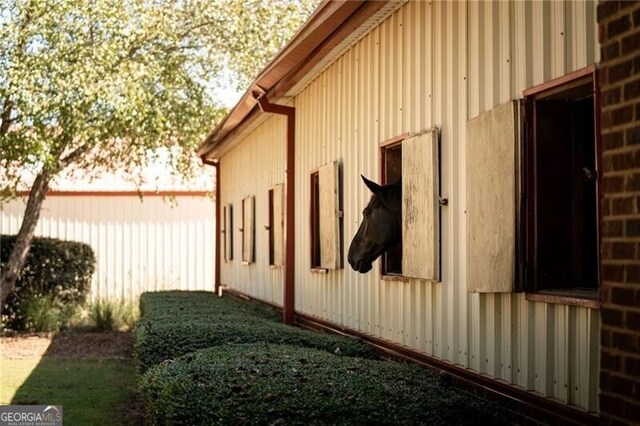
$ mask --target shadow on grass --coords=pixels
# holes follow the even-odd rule
[[[130,333],[109,332],[111,333],[59,333],[53,337],[51,343],[36,366],[16,391],[11,402],[14,405],[63,405],[64,424],[83,425],[127,425],[142,424],[142,411],[136,394],[135,379],[135,371],[131,357],[132,338]],[[6,374],[17,373],[25,368],[32,368],[33,359],[5,359]]]

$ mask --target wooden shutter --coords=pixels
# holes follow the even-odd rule
[[[516,147],[520,137],[519,118],[519,105],[517,101],[510,101],[478,116],[467,122],[466,177],[467,253],[467,277],[468,292],[513,292],[515,282],[516,188]]]
[[[272,189],[273,205],[273,222],[269,225],[273,227],[272,231],[273,233],[273,265],[284,265],[284,208],[284,184],[279,184]]]
[[[319,267],[329,269],[337,269],[341,267],[340,226],[340,219],[341,213],[339,209],[339,177],[338,162],[334,161],[319,168],[319,192],[320,228],[320,257],[321,263]]]
[[[435,128],[402,141],[402,209],[403,251],[402,272],[403,276],[435,281],[439,280],[440,251],[439,212],[439,175],[438,130]]]
[[[248,196],[243,199],[243,240],[242,261],[245,263],[250,263],[254,262],[254,249],[255,231],[254,208],[254,200],[256,199],[252,196]]]
[[[230,204],[228,204],[225,209],[224,231],[225,233],[225,243],[224,247],[225,251],[225,261],[231,261],[233,258],[233,206]]]

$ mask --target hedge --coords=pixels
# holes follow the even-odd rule
[[[134,332],[134,355],[139,373],[143,373],[153,366],[165,360],[172,359],[200,349],[231,343],[285,343],[321,349],[341,355],[374,358],[378,355],[371,347],[354,339],[323,333],[316,333],[282,324],[280,315],[274,316],[274,310],[258,304],[246,302],[229,297],[217,297],[213,293],[199,292],[177,292],[144,293],[141,298],[141,310],[143,317],[136,326]]]
[[[289,425],[392,424],[506,424],[500,407],[457,390],[426,369],[414,365],[338,356],[317,349],[287,345],[257,344],[226,345],[205,349],[153,367],[141,378],[140,387],[149,421],[154,424],[195,425],[236,424],[253,425],[285,424]]]
[[[20,307],[21,303],[28,299],[46,297],[50,298],[56,306],[67,307],[82,305],[86,300],[87,295],[90,289],[91,279],[95,269],[95,256],[91,247],[85,243],[47,238],[34,237],[25,264],[16,283],[14,291],[7,299],[2,309],[2,321],[9,329],[20,330],[24,325],[25,319]],[[0,267],[4,267],[7,262],[17,236],[0,235]]]

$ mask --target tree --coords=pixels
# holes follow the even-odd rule
[[[238,89],[243,88],[301,24],[318,2],[313,0],[284,1],[198,0],[4,0],[0,5],[0,204],[17,195],[27,170],[33,176],[22,225],[11,255],[0,276],[0,306],[12,291],[26,258],[47,190],[52,179],[64,172],[86,175],[120,171],[133,177],[153,157],[164,153],[169,155],[170,173],[189,177],[198,166],[194,158],[195,148],[225,111],[212,96],[214,87],[231,78]]]

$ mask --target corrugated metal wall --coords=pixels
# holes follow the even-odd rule
[[[243,143],[232,150],[221,159],[221,179],[220,188],[222,205],[233,204],[233,260],[226,262],[221,260],[221,282],[247,294],[281,306],[283,302],[283,287],[284,271],[283,267],[269,267],[268,231],[265,227],[268,223],[268,190],[278,184],[284,183],[285,173],[286,118],[278,115],[272,115],[244,139]],[[242,249],[240,228],[242,218],[241,213],[242,199],[247,196],[255,196],[255,263],[243,264],[241,260]]]
[[[142,292],[171,289],[192,290],[213,290],[215,203],[210,197],[196,196],[177,196],[175,208],[160,196],[145,196],[142,202],[138,196],[106,196],[102,195],[62,196],[51,195],[46,198],[35,235],[84,242],[92,247],[96,255],[97,263],[92,285],[92,298],[122,299],[132,301]],[[0,234],[14,234],[18,232],[26,204],[21,200],[15,200],[5,206],[0,213]]]
[[[466,290],[465,121],[508,100],[522,98],[522,90],[598,61],[596,2],[434,2],[407,3],[329,67],[296,97],[297,123],[297,218],[296,309],[409,347],[570,404],[597,411],[598,332],[599,310],[526,301],[523,294],[468,294]],[[434,126],[441,128],[441,187],[450,204],[442,209],[442,283],[381,281],[377,269],[364,276],[347,269],[321,274],[311,273],[308,254],[309,240],[309,171],[330,161],[339,160],[342,166],[345,253],[370,195],[358,175],[379,179],[378,142],[409,132],[415,132]]]
[[[296,310],[409,347],[447,361],[591,411],[597,411],[599,324],[599,310],[526,301],[523,294],[467,294],[465,196],[466,192],[465,127],[467,120],[508,100],[522,98],[522,90],[598,61],[596,2],[433,2],[409,2],[361,39],[300,92],[295,98],[296,116]],[[369,274],[359,275],[348,267],[323,274],[310,272],[310,171],[334,160],[340,161],[344,218],[343,257],[355,232],[370,194],[360,180],[360,174],[379,180],[379,142],[404,134],[434,127],[441,129],[441,189],[450,204],[442,209],[441,226],[442,283],[415,281],[404,282],[380,280],[377,264]],[[256,264],[241,265],[238,225],[234,231],[234,260],[221,266],[222,282],[240,291],[277,304],[282,304],[282,269],[269,269],[266,232],[268,189],[284,180],[285,118],[273,115],[222,158],[221,202],[234,204],[234,224],[238,224],[242,196],[256,195]]]

